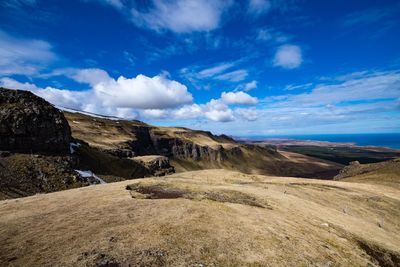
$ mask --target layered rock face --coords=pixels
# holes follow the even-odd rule
[[[221,145],[214,148],[207,146],[203,146],[187,140],[156,134],[151,127],[134,127],[134,131],[137,139],[130,142],[130,145],[135,154],[139,156],[157,154],[176,159],[205,160],[216,161],[221,162],[226,158],[227,152]],[[236,150],[232,153],[240,153],[240,149]]]
[[[55,108],[50,103],[28,91],[12,90],[0,88],[0,150],[5,150],[25,152],[67,152],[71,138],[71,131],[67,121],[62,112]]]

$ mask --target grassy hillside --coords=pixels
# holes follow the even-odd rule
[[[129,155],[126,151],[130,151],[139,156],[156,154],[160,153],[170,158],[171,163],[177,172],[207,169],[221,168],[249,173],[271,175],[322,178],[331,178],[338,173],[343,166],[340,164],[306,156],[300,154],[288,153],[283,154],[271,147],[264,147],[242,144],[224,135],[219,136],[213,135],[209,132],[193,130],[187,128],[169,127],[156,127],[137,121],[113,120],[106,118],[100,118],[78,113],[64,112],[71,128],[73,137],[88,143],[91,147],[112,153],[116,151]],[[195,157],[192,155],[193,151],[199,151]]]
[[[376,185],[249,175],[223,170],[207,170],[175,174],[160,178],[148,178],[94,186],[0,202],[0,265],[27,266],[233,266],[400,266],[400,189]]]
[[[338,180],[350,182],[366,183],[383,185],[400,188],[400,159],[396,159],[394,160],[377,163],[367,164],[352,164],[344,168],[334,179]]]

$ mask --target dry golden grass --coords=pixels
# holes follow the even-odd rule
[[[369,266],[387,265],[392,266],[400,265],[400,189],[368,184],[248,175],[224,170],[208,170],[175,174],[161,178],[150,178],[126,181],[111,184],[94,186],[0,202],[0,266],[96,266],[127,266]],[[127,185],[133,190],[126,190]]]
[[[344,166],[341,164],[330,161],[317,158],[297,153],[287,151],[279,150],[278,151],[279,153],[291,161],[296,163],[307,164],[313,163],[311,164],[318,166],[322,168],[331,168],[334,166],[340,169]]]
[[[356,164],[348,166],[337,176],[336,175],[335,179],[348,182],[368,183],[373,184],[384,185],[400,189],[400,159],[394,159],[394,160],[368,164]]]
[[[239,143],[227,142],[222,142],[215,140],[209,136],[205,132],[199,131],[195,131],[190,129],[171,127],[157,127],[153,130],[158,134],[163,135],[174,138],[179,138],[188,141],[192,142],[201,146],[208,146],[216,150],[220,145],[224,148],[228,149],[239,146]]]
[[[72,136],[86,142],[91,146],[106,149],[111,149],[118,148],[126,142],[131,140],[135,140],[135,135],[130,128],[133,126],[143,126],[147,124],[134,121],[118,120],[113,120],[102,118],[93,117],[79,113],[63,112],[71,128]]]
[[[86,141],[92,146],[107,149],[120,148],[125,142],[129,141],[136,140],[135,132],[131,127],[140,126],[146,126],[159,135],[164,135],[170,138],[180,138],[202,146],[209,146],[213,148],[220,146],[227,148],[238,146],[238,144],[227,142],[219,142],[213,139],[204,132],[198,131],[194,131],[189,129],[172,127],[161,127],[151,126],[138,121],[114,120],[103,118],[94,117],[79,113],[63,112],[71,128],[73,137]]]

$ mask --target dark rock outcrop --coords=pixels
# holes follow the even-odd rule
[[[5,150],[23,152],[67,152],[71,139],[71,131],[67,121],[62,112],[43,99],[27,91],[0,88],[0,150]]]

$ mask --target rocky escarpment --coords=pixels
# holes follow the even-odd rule
[[[15,90],[0,88],[0,150],[9,150],[25,152],[63,152],[68,151],[69,145],[71,141],[71,131],[67,121],[62,112],[57,109],[43,99],[27,91]]]
[[[138,156],[157,155],[169,158],[171,165],[179,172],[194,170],[222,168],[242,171],[240,172],[285,176],[312,177],[322,177],[327,171],[334,170],[336,175],[337,166],[326,162],[314,162],[315,159],[310,158],[305,161],[291,159],[284,156],[272,146],[265,146],[242,144],[225,135],[218,136],[206,131],[202,131],[179,127],[162,127],[152,126],[142,122],[134,121],[111,119],[104,117],[96,117],[76,112],[65,112],[66,117],[70,124],[73,137],[85,141],[92,147],[123,159],[131,159]]]
[[[156,154],[165,156],[170,158],[177,159],[192,160],[196,161],[201,160],[216,161],[220,162],[227,158],[227,152],[221,144],[213,147],[206,145],[200,145],[183,138],[171,137],[162,133],[151,127],[143,126],[137,126],[133,128],[133,132],[135,132],[136,139],[129,142],[129,144],[136,155],[140,156]],[[236,153],[240,153],[240,148],[239,151],[237,146],[231,149]]]

